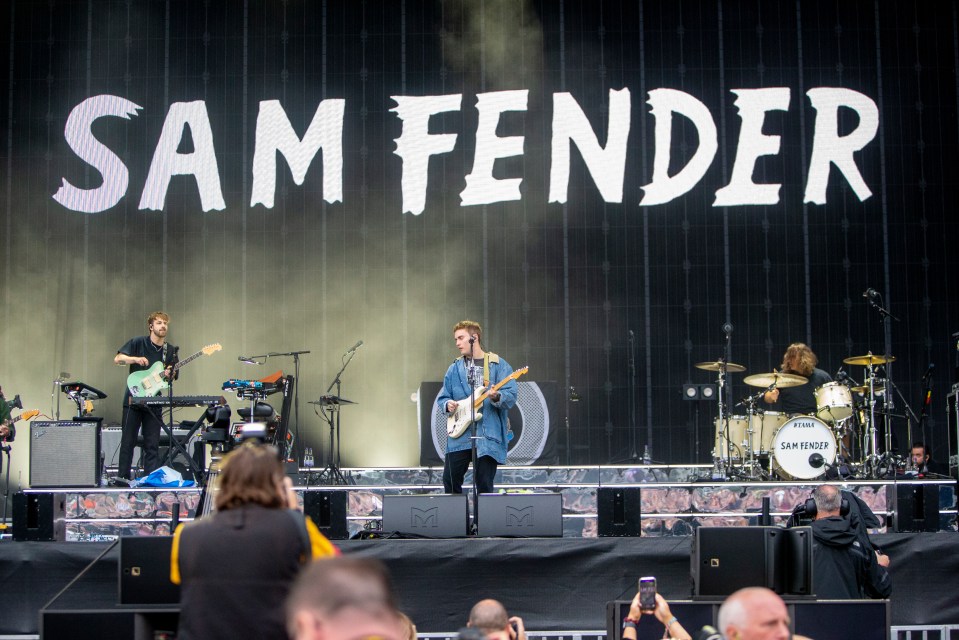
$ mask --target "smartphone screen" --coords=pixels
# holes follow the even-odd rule
[[[656,606],[655,596],[657,591],[656,577],[640,577],[639,582],[640,608],[642,613],[654,613]]]

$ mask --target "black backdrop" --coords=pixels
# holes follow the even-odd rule
[[[898,357],[891,375],[917,411],[922,372],[935,363],[932,415],[926,437],[939,450],[945,448],[944,395],[953,378],[959,300],[950,292],[955,269],[957,100],[957,8],[955,2],[472,2],[31,1],[13,0],[0,13],[0,188],[3,385],[48,412],[49,381],[64,370],[112,393],[98,412],[116,421],[123,376],[109,359],[155,307],[173,315],[172,338],[189,354],[208,342],[222,341],[225,353],[201,360],[180,384],[182,393],[213,393],[229,377],[256,377],[293,364],[280,357],[251,372],[233,356],[303,348],[301,403],[324,391],[348,346],[363,338],[364,346],[344,376],[343,395],[359,403],[343,419],[344,464],[413,464],[417,454],[415,406],[408,399],[422,380],[437,379],[454,355],[449,335],[453,322],[468,316],[485,324],[487,344],[515,365],[530,364],[530,380],[558,380],[563,387],[561,417],[569,419],[568,461],[615,461],[651,443],[653,458],[677,462],[707,458],[714,406],[680,400],[682,384],[712,380],[692,364],[723,354],[725,321],[732,325],[731,357],[754,373],[772,370],[789,341],[809,342],[833,374],[845,356],[888,352]],[[321,151],[300,186],[279,155],[275,207],[250,206],[259,101],[278,100],[300,136],[322,100],[344,98],[342,202],[325,203]],[[567,203],[549,203],[553,93],[570,92],[604,144],[610,91],[626,87],[632,95],[622,203],[606,202],[577,150],[572,151]],[[654,119],[645,100],[661,87],[683,91],[704,103],[717,126],[718,151],[702,181],[664,205],[639,206],[654,161]],[[815,87],[840,87],[863,93],[879,107],[879,132],[854,159],[872,196],[862,201],[833,166],[824,204],[803,203],[817,115],[805,93]],[[193,177],[173,176],[162,212],[137,209],[170,104],[205,100],[225,207],[204,212]],[[118,94],[142,107],[138,116],[99,119],[91,131],[129,167],[129,189],[113,208],[89,214],[69,210],[52,199],[64,179],[85,190],[99,187],[102,177],[73,153],[63,138],[68,115],[86,97]],[[713,207],[715,191],[730,181],[741,125],[731,89],[789,87],[789,110],[767,112],[763,132],[782,137],[781,151],[757,160],[754,181],[782,184],[778,205]],[[496,161],[494,178],[522,178],[519,200],[461,207],[460,197],[474,164],[478,93],[529,89],[527,110],[503,113],[497,135],[524,136],[523,154]],[[432,157],[423,214],[403,213],[402,160],[394,151],[403,127],[391,96],[463,95],[460,111],[432,116],[430,133],[458,133],[454,151]],[[669,171],[678,172],[700,144],[695,128],[675,117]],[[301,404],[300,442],[320,447],[326,436],[320,420]],[[869,286],[898,319],[885,331],[861,294]],[[851,110],[841,110],[839,130],[846,135],[860,123]],[[198,131],[190,130],[177,145],[180,154],[193,152]],[[733,397],[748,391],[734,376]]]

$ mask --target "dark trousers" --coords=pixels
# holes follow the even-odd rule
[[[446,454],[443,475],[444,489],[446,493],[461,494],[464,477],[472,459],[472,450],[450,452]],[[474,471],[476,478],[477,489],[479,493],[492,493],[494,489],[494,480],[498,462],[490,456],[481,456],[477,459]]]
[[[142,428],[143,441],[142,452],[144,474],[148,474],[160,467],[159,454],[159,443],[162,426],[162,421],[158,412],[151,408],[136,406],[124,407],[124,417],[122,430],[117,473],[118,477],[130,479],[133,454],[138,436]]]

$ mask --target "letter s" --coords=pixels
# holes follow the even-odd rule
[[[91,127],[93,122],[103,116],[114,116],[129,119],[143,108],[124,98],[112,95],[99,95],[84,100],[73,109],[67,119],[64,134],[67,143],[77,156],[98,171],[103,177],[102,185],[94,189],[81,189],[74,186],[64,177],[57,192],[51,197],[64,207],[78,212],[95,213],[104,211],[116,205],[126,192],[129,180],[128,169],[118,156],[92,135]]]

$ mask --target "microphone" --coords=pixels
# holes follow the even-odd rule
[[[347,351],[346,354],[349,354],[355,352],[358,348],[364,344],[364,340],[359,340],[356,344]]]
[[[868,288],[862,293],[863,297],[872,300],[879,296],[878,292],[872,288]]]
[[[929,363],[928,367],[925,373],[923,374],[922,379],[924,381],[928,380],[930,376],[931,376],[935,366],[934,363]]]
[[[238,361],[239,361],[245,364],[256,365],[262,365],[263,363],[255,360],[250,357],[240,355],[242,356],[238,356]]]
[[[729,335],[733,332],[733,326],[730,322],[726,322],[722,325],[722,329],[724,333],[728,336]]]
[[[723,640],[722,634],[713,627],[709,625],[705,625],[696,635],[694,640]]]
[[[823,456],[819,453],[814,453],[809,456],[808,462],[810,466],[814,468],[818,469],[823,467],[825,463]]]

